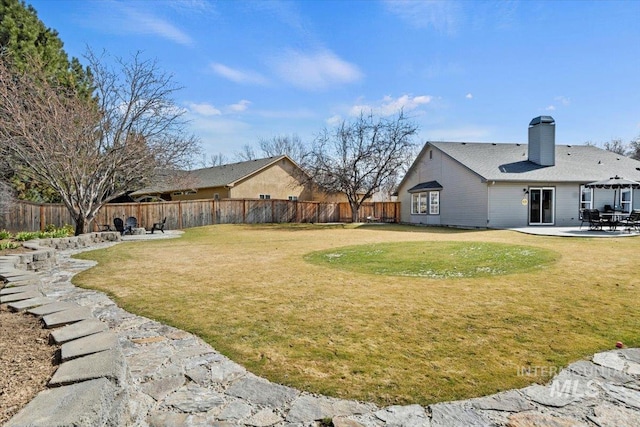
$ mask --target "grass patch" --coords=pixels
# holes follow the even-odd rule
[[[560,256],[552,251],[533,247],[481,242],[399,242],[369,245],[351,246],[315,252],[304,256],[307,261],[356,272],[395,276],[418,277],[435,279],[452,278],[469,278],[499,275],[525,271],[553,262]]]
[[[545,377],[517,375],[526,367],[545,367],[543,373],[614,346],[617,340],[629,346],[640,346],[640,277],[637,273],[638,238],[585,239],[533,236],[507,231],[468,231],[396,226],[359,227],[220,225],[187,230],[181,239],[123,243],[110,248],[81,254],[82,258],[98,260],[99,265],[74,277],[75,284],[108,292],[125,309],[198,334],[212,346],[258,375],[302,389],[334,396],[375,402],[381,405],[415,403],[424,404],[484,395],[549,379]],[[531,248],[541,254],[558,253],[553,262],[508,274],[445,279],[386,275],[341,269],[305,261],[305,255],[319,251],[334,252],[347,246],[374,247],[398,244],[472,247],[480,244]]]

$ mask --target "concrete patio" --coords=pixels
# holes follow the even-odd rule
[[[565,237],[577,237],[600,238],[608,238],[631,237],[640,236],[639,232],[635,230],[628,230],[623,227],[619,227],[614,231],[609,231],[608,229],[600,230],[590,230],[588,226],[589,225],[581,227],[572,227],[534,226],[513,228],[509,229],[511,230],[527,234],[548,236]]]

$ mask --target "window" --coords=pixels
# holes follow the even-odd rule
[[[581,214],[583,209],[592,209],[593,207],[592,203],[593,199],[593,188],[588,188],[581,184],[580,189],[580,212]]]
[[[433,191],[429,192],[429,214],[434,215],[439,215],[439,191]]]
[[[271,198],[269,194],[260,194],[259,198],[262,199],[267,200]]]
[[[288,200],[291,201],[296,201],[298,200],[298,196],[288,196]]]
[[[213,198],[216,202],[217,201],[220,199],[219,193],[215,193],[213,194]]]
[[[428,214],[435,215],[439,215],[439,191],[433,191],[426,193],[428,192],[411,193],[411,214],[424,215]]]
[[[631,189],[621,189],[620,192],[620,203],[621,211],[625,213],[631,213],[632,199],[632,193]]]

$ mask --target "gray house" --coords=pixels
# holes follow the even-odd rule
[[[470,143],[460,142],[427,142],[399,186],[398,195],[401,205],[401,220],[407,223],[470,227],[509,228],[541,225],[548,226],[575,226],[581,224],[580,211],[584,208],[604,209],[606,204],[626,212],[640,208],[640,189],[627,188],[617,189],[588,188],[586,184],[619,176],[629,180],[640,181],[640,162],[593,146],[555,144],[555,120],[549,116],[533,118],[529,126],[527,144]]]

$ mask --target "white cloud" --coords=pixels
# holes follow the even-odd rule
[[[336,84],[341,84],[357,82],[364,76],[357,66],[347,62],[337,56],[333,52],[326,50],[320,51],[313,53],[305,53],[298,51],[290,50],[273,60],[273,68],[283,81],[287,82],[299,88],[310,90],[317,90],[324,89]]]
[[[240,101],[234,104],[232,104],[227,107],[230,111],[235,112],[242,112],[246,111],[251,103],[250,101],[246,100],[240,100]]]
[[[544,109],[547,111],[555,111],[559,105],[560,106],[565,107],[570,105],[572,103],[571,102],[570,98],[563,96],[556,96],[558,97],[554,97],[554,103],[549,105]]]
[[[119,31],[134,33],[156,35],[175,42],[182,45],[193,45],[193,40],[187,34],[169,22],[161,18],[155,16],[147,11],[142,12],[126,6],[121,6],[120,10],[125,22],[119,24]]]
[[[456,34],[460,19],[460,13],[461,9],[457,1],[449,0],[386,0],[385,3],[387,9],[413,27],[421,29],[426,28],[432,28],[440,33],[447,34]]]
[[[333,115],[325,120],[326,124],[330,126],[336,126],[343,122],[343,118],[339,115]]]
[[[469,93],[468,92],[465,96],[466,99],[473,99],[473,94]]]
[[[269,81],[257,72],[241,70],[229,67],[223,64],[217,63],[212,63],[210,66],[215,73],[227,79],[236,83],[243,84],[266,85]]]
[[[385,96],[382,100],[374,105],[370,104],[356,104],[350,108],[349,114],[353,116],[371,112],[376,115],[385,116],[395,115],[401,111],[408,112],[416,109],[423,105],[429,104],[434,99],[430,96],[425,95],[412,97],[406,94],[395,99],[389,96]]]
[[[205,103],[189,103],[188,106],[189,110],[194,113],[203,116],[217,116],[222,114],[220,110],[214,107],[213,105]]]

